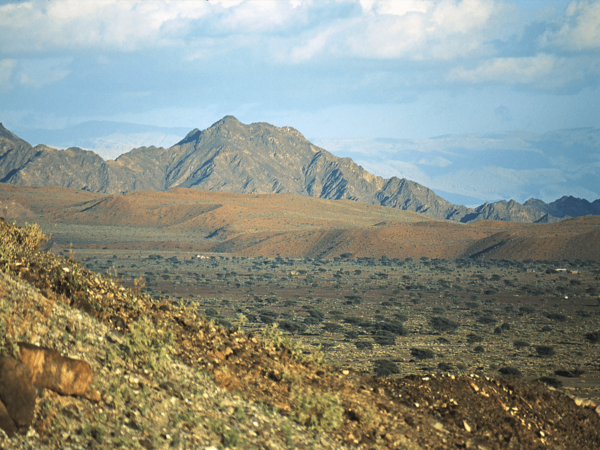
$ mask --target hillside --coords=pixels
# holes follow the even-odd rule
[[[77,263],[35,249],[42,238],[35,225],[23,231],[1,220],[0,261],[6,273],[0,273],[0,289],[11,294],[0,297],[3,325],[1,362],[14,361],[13,344],[24,341],[53,349],[88,363],[94,374],[94,396],[64,396],[48,388],[39,388],[31,422],[19,425],[21,433],[0,436],[2,448],[62,448],[66,445],[141,448],[173,447],[306,448],[372,448],[441,449],[480,447],[495,449],[529,448],[596,449],[599,443],[600,416],[594,402],[571,398],[538,382],[509,377],[425,375],[375,379],[351,370],[341,370],[323,363],[319,351],[305,352],[273,327],[261,336],[248,335],[237,329],[225,329],[199,316],[196,309],[184,304],[160,303],[134,289],[123,288],[118,282],[86,270]],[[0,388],[0,401],[11,405],[11,398]],[[6,428],[13,415],[3,415],[0,425]],[[4,376],[1,388],[9,381]]]
[[[556,260],[569,259],[600,260],[599,230],[600,217],[592,216],[571,219],[555,224],[525,224],[496,221],[481,221],[471,224],[463,224],[431,218],[421,214],[346,200],[334,201],[287,194],[271,195],[256,195],[227,193],[178,188],[163,192],[139,191],[115,195],[100,194],[61,188],[32,188],[0,183],[0,209],[6,217],[29,221],[35,220],[53,234],[53,241],[64,246],[73,245],[77,248],[180,249],[192,252],[208,252],[234,254],[242,256],[336,257],[345,254],[361,257],[419,258],[423,257],[451,259],[473,257],[523,260],[527,259]],[[64,224],[60,229],[55,224]]]
[[[0,162],[0,182],[28,186],[54,186],[69,187],[92,192],[113,194],[144,190],[162,191],[180,187],[211,191],[256,194],[290,194],[334,200],[349,200],[420,213],[457,222],[472,222],[480,220],[496,220],[522,222],[554,222],[559,219],[554,215],[565,209],[549,206],[551,213],[536,201],[535,208],[512,201],[486,204],[474,209],[452,204],[438,196],[430,189],[412,181],[394,177],[385,179],[371,174],[348,158],[339,158],[309,142],[296,130],[290,127],[278,127],[265,123],[242,124],[232,116],[227,116],[204,131],[195,129],[177,144],[167,149],[160,147],[141,147],[122,155],[115,160],[105,161],[94,153],[73,147],[66,150],[56,150],[43,145],[32,147],[2,127]]]

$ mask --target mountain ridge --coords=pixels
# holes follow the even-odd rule
[[[524,222],[555,222],[566,216],[571,217],[600,210],[600,200],[588,205],[586,200],[577,199],[548,204],[533,200],[524,206],[512,200],[489,203],[473,208],[453,204],[436,195],[431,189],[404,178],[393,177],[386,179],[372,174],[349,158],[340,158],[308,141],[301,133],[291,127],[279,127],[263,122],[244,125],[233,116],[226,116],[205,130],[193,129],[180,141],[167,149],[153,146],[136,148],[112,160],[105,161],[94,152],[73,147],[60,151],[44,145],[32,146],[2,127],[0,138],[0,182],[31,186],[62,186],[95,192],[113,194],[141,190],[166,190],[179,187],[196,189],[253,194],[285,193],[336,200],[347,199],[421,213],[434,217],[464,223],[480,220],[498,220]]]

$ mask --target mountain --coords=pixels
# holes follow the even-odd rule
[[[548,204],[538,199],[530,199],[525,202],[524,205],[537,211],[557,217],[561,218],[582,216],[587,215],[600,215],[600,199],[590,202],[584,199],[581,199],[570,196],[564,196]]]
[[[321,138],[313,141],[316,145],[326,148],[338,157],[349,157],[372,173],[386,177],[405,177],[429,187],[448,201],[472,206],[504,199],[513,199],[521,203],[532,197],[548,202],[565,195],[582,198],[592,201],[600,196],[600,128],[584,128],[555,130],[543,133],[519,131],[439,136],[426,139],[392,139],[388,138],[360,139]]]
[[[24,128],[16,130],[20,136],[29,142],[40,143],[50,146],[59,148],[78,147],[92,150],[104,159],[115,159],[120,155],[138,147],[154,145],[168,147],[179,141],[190,130],[179,127],[163,127],[108,121],[88,121],[62,129],[30,129]]]
[[[371,174],[348,158],[339,158],[310,142],[296,130],[290,127],[278,127],[265,123],[242,124],[234,116],[226,116],[204,131],[194,129],[178,143],[167,149],[160,147],[140,147],[120,156],[115,160],[106,161],[93,152],[74,147],[60,151],[43,145],[31,146],[1,126],[0,182],[30,186],[59,186],[109,194],[124,193],[139,190],[166,190],[179,187],[215,191],[254,194],[274,194],[285,193],[336,200],[346,199],[426,214],[430,216],[460,222],[471,222],[485,219],[522,222],[557,221],[553,214],[513,202],[487,203],[475,209],[453,204],[436,195],[432,190],[412,181],[395,177],[385,179]]]

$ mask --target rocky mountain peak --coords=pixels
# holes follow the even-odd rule
[[[346,199],[422,213],[438,218],[462,222],[481,220],[497,220],[531,222],[542,220],[546,214],[555,218],[588,214],[600,214],[600,200],[592,203],[566,197],[549,205],[540,201],[530,200],[529,204],[521,205],[513,200],[485,204],[475,209],[453,204],[441,198],[430,189],[415,182],[394,177],[386,179],[371,174],[348,158],[340,158],[314,145],[292,127],[278,127],[264,122],[244,124],[229,114],[203,131],[196,128],[188,133],[183,140],[168,149],[150,147],[138,148],[122,155],[116,161],[100,162],[84,150],[54,151],[37,151],[0,125],[1,150],[6,154],[0,165],[0,181],[13,184],[45,186],[61,186],[106,193],[121,193],[139,190],[166,190],[179,187],[213,191],[260,194],[284,193],[335,200]],[[54,167],[61,167],[60,171],[50,169]]]
[[[187,134],[184,138],[175,145],[183,145],[191,142],[195,142],[198,141],[202,132],[197,128],[195,128]]]

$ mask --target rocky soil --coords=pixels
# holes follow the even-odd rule
[[[72,259],[64,259],[36,249],[41,237],[35,226],[23,231],[5,222],[0,222],[0,316],[3,329],[1,344],[3,356],[16,356],[14,344],[22,341],[57,349],[63,355],[89,362],[95,377],[92,388],[100,392],[99,402],[76,396],[62,396],[44,388],[37,393],[35,416],[30,426],[14,437],[0,437],[2,448],[101,448],[112,447],[143,448],[369,448],[444,449],[467,448],[490,449],[572,448],[591,449],[600,448],[600,408],[593,402],[571,397],[535,381],[479,375],[462,376],[423,374],[399,378],[374,379],[359,372],[326,365],[320,351],[302,349],[276,328],[268,328],[260,335],[248,335],[236,329],[226,329],[200,316],[193,306],[157,301],[135,288],[126,288],[114,280],[86,270]]]

